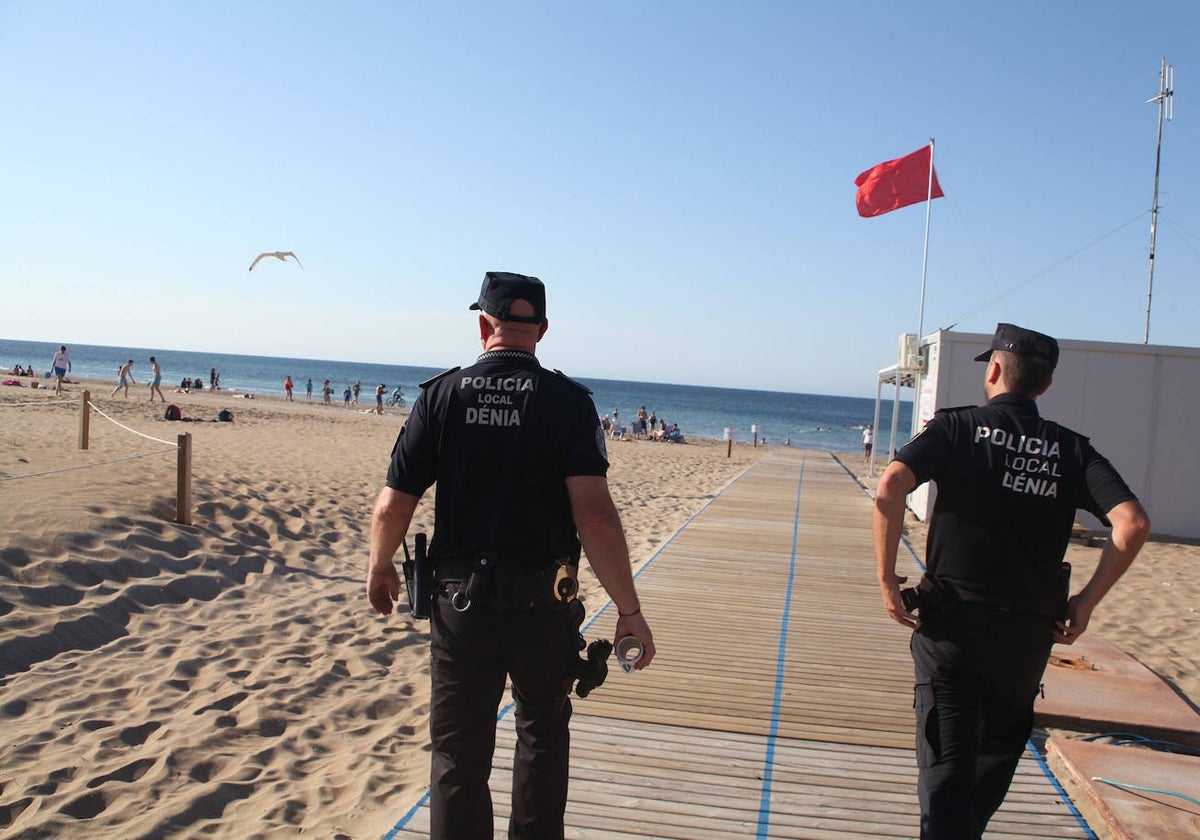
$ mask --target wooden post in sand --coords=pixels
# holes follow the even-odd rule
[[[728,441],[727,448],[727,458],[731,458],[732,450],[732,446],[736,433],[734,429],[730,427],[725,427],[724,432],[724,438]]]
[[[90,391],[84,390],[82,394],[79,437],[79,449],[84,450],[89,450],[90,424]]]
[[[182,433],[177,436],[177,509],[176,522],[187,525],[193,525],[191,509],[192,505],[191,466],[191,433]]]

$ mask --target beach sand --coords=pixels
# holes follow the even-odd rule
[[[0,477],[29,476],[0,483],[0,752],[0,837],[380,837],[425,788],[428,774],[428,705],[427,624],[411,622],[404,609],[387,619],[372,615],[362,594],[370,514],[402,416],[275,398],[246,399],[226,392],[166,393],[194,422],[166,422],[162,403],[146,403],[147,388],[134,385],[129,400],[108,397],[113,382],[72,384],[64,400],[28,388],[0,387]],[[635,564],[643,563],[726,484],[771,450],[738,444],[728,459],[724,442],[610,442],[611,483]],[[1155,542],[1097,613],[1092,629],[1143,661],[1192,698],[1200,698],[1196,546]],[[193,438],[194,525],[175,524],[176,436],[187,431]],[[78,449],[82,387],[111,419],[92,414],[89,451]],[[1071,558],[1081,581],[1100,550],[1074,545]],[[590,613],[606,602],[586,568],[582,587]],[[431,493],[418,509],[413,531],[432,528]],[[922,526],[910,518],[909,537],[923,551]],[[233,423],[213,422],[222,407],[234,412]],[[864,556],[862,573],[873,578],[873,559]]]
[[[414,623],[403,608],[386,620],[371,613],[363,593],[371,511],[403,416],[271,398],[247,399],[227,392],[165,393],[193,422],[167,422],[162,403],[149,404],[145,386],[131,386],[129,399],[108,397],[114,383],[91,381],[72,385],[64,399],[24,387],[0,387],[0,477],[32,476],[1,483],[0,527],[5,535],[0,564],[0,836],[210,837],[380,837],[421,793],[428,779],[428,705],[427,622]],[[715,443],[610,442],[610,480],[635,564],[644,562],[719,490],[769,450]],[[175,524],[176,435],[192,434],[194,525]],[[78,448],[82,388],[111,420],[92,413],[89,451]],[[590,612],[607,601],[585,566],[580,583]],[[412,531],[432,528],[432,492],[419,507]],[[214,422],[222,407],[235,413],[232,423]]]

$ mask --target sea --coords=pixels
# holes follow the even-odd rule
[[[591,389],[598,414],[617,415],[620,422],[628,426],[642,405],[670,424],[677,423],[685,437],[725,440],[728,429],[734,440],[828,451],[861,451],[862,429],[874,420],[875,400],[868,398],[572,377]],[[345,386],[360,380],[368,402],[381,382],[389,393],[399,384],[409,404],[419,392],[419,384],[440,372],[439,368],[159,349],[71,344],[67,346],[75,376],[116,381],[117,369],[130,359],[136,360],[133,371],[139,387],[144,387],[149,371],[148,356],[155,355],[163,371],[163,386],[177,386],[183,378],[200,379],[207,390],[212,369],[218,371],[223,391],[282,396],[284,378],[292,376],[297,399],[305,399],[306,380],[313,379],[315,400],[320,398],[321,383],[328,377],[338,397]],[[8,373],[18,364],[46,372],[59,343],[0,339],[0,369]],[[876,443],[885,452],[891,425],[892,399],[883,400]],[[897,446],[907,440],[911,422],[912,402],[900,401]]]

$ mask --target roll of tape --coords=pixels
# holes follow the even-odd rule
[[[626,635],[618,641],[615,652],[619,664],[624,673],[631,673],[635,668],[636,663],[640,661],[645,651],[640,640],[635,635]]]

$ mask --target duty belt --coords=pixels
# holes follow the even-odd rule
[[[578,596],[578,559],[570,556],[532,564],[522,563],[498,554],[485,552],[468,561],[460,559],[435,562],[434,571],[438,592],[448,594],[453,608],[463,613],[476,604],[491,603],[497,606],[530,610],[541,606],[560,607],[567,605]]]

